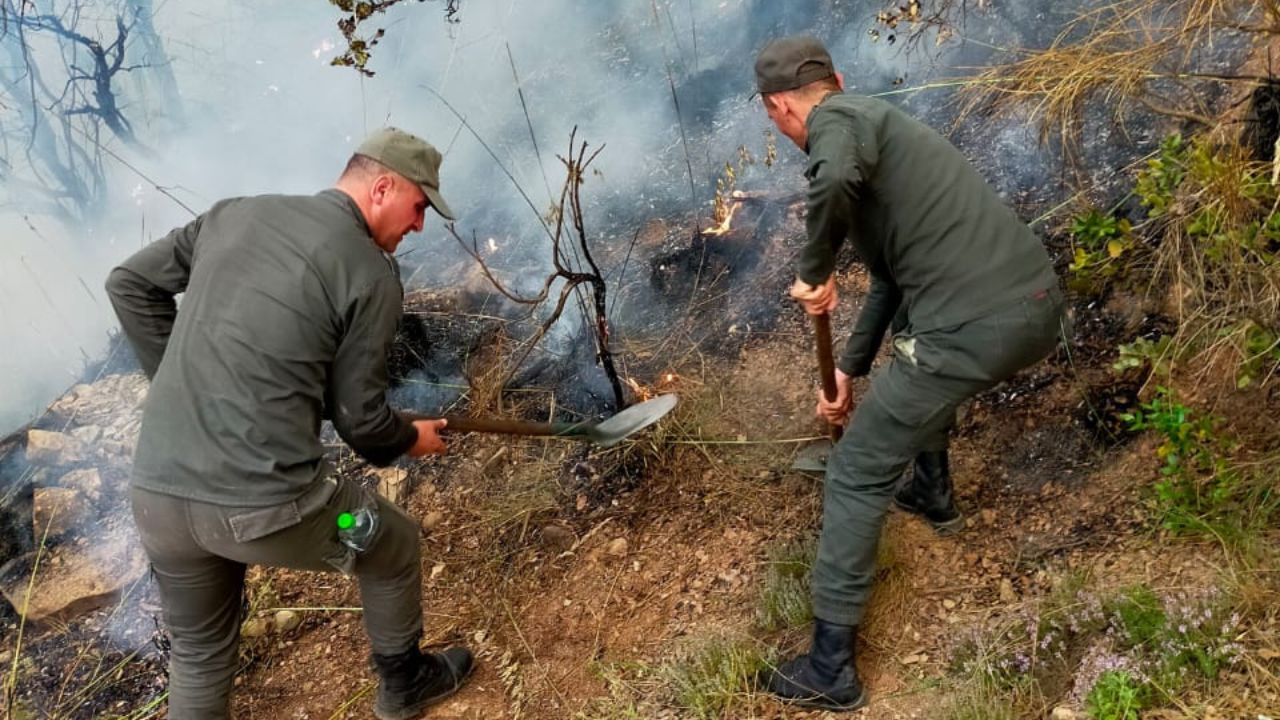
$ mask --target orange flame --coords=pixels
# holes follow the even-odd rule
[[[624,380],[632,390],[639,401],[643,401],[649,399],[653,394],[650,390],[641,385],[632,378],[626,377]]]
[[[716,226],[703,231],[705,235],[722,235],[730,232],[732,219],[738,208],[743,204],[735,197],[734,201],[729,204],[729,208],[721,222]]]

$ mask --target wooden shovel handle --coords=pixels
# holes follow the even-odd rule
[[[584,423],[543,423],[514,420],[447,416],[447,424],[442,432],[472,432],[532,436],[578,436],[586,434],[590,424]]]
[[[820,373],[824,397],[829,401],[834,401],[838,393],[835,376],[830,321],[830,315],[825,312],[819,315],[811,315],[816,345],[816,352]],[[830,425],[829,430],[832,443],[839,441],[843,433],[843,428],[838,425]]]

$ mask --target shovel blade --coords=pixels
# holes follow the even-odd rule
[[[792,469],[800,472],[813,473],[825,473],[828,461],[834,447],[830,440],[825,439],[806,446],[798,452],[792,465]]]
[[[585,434],[586,439],[602,447],[611,447],[637,432],[653,424],[670,412],[676,406],[678,399],[675,394],[665,394],[627,408],[615,415],[589,428]]]

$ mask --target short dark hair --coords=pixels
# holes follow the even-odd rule
[[[352,155],[342,173],[341,177],[365,177],[389,172],[389,169],[381,163],[367,156],[357,153]]]
[[[789,95],[804,100],[815,100],[828,93],[842,91],[836,76],[832,75],[791,90],[781,91],[770,93],[765,93],[761,96],[767,100],[776,96]]]
[[[840,87],[836,75],[831,75],[786,92],[790,92],[800,97],[807,98],[823,93],[839,91]]]

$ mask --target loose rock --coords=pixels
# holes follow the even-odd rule
[[[422,522],[423,528],[429,531],[434,529],[442,523],[445,515],[439,511],[432,511],[427,513]]]
[[[290,610],[283,609],[276,612],[274,616],[274,626],[277,633],[285,633],[293,630],[300,626],[302,619],[298,613]]]
[[[83,449],[75,438],[60,432],[33,429],[28,431],[26,454],[26,458],[29,463],[39,465],[69,465],[83,462],[84,456]]]
[[[574,532],[569,528],[563,525],[553,523],[547,525],[542,528],[541,535],[544,542],[551,549],[562,552],[571,548],[576,540]],[[625,546],[623,551],[625,554]]]
[[[1013,603],[1018,601],[1018,596],[1010,579],[1006,577],[1001,579],[999,587],[999,597],[1002,602]]]
[[[244,621],[241,627],[241,632],[242,636],[250,638],[256,638],[266,636],[270,630],[270,622],[267,618],[254,617]]]
[[[403,469],[396,467],[374,469],[373,474],[378,479],[378,493],[393,503],[400,505],[405,498],[409,490],[407,473]]]
[[[91,502],[97,502],[100,498],[103,484],[98,468],[88,468],[68,472],[59,479],[57,484],[64,488],[69,488],[81,492]]]
[[[70,435],[84,446],[90,446],[96,443],[101,439],[103,432],[101,427],[96,425],[85,425],[71,430]]]
[[[34,527],[38,538],[46,533],[51,537],[61,536],[88,521],[92,514],[91,508],[83,495],[77,490],[59,487],[49,487],[34,489],[33,508]]]
[[[628,543],[626,539],[620,537],[611,541],[606,547],[606,553],[611,556],[620,557],[625,556],[628,551]]]

